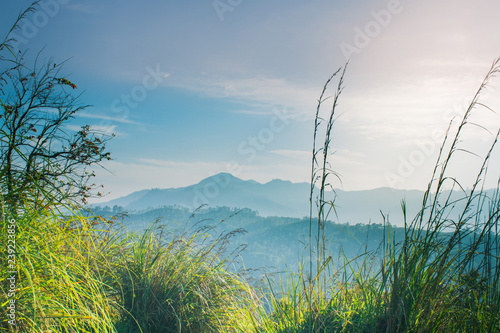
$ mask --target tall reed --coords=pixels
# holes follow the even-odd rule
[[[496,59],[493,64],[466,111],[453,137],[449,135],[450,126],[440,151],[431,179],[423,198],[421,210],[406,228],[405,239],[401,245],[389,244],[389,260],[384,264],[382,280],[384,291],[384,296],[387,300],[386,323],[388,331],[479,331],[486,332],[500,329],[499,277],[498,262],[500,253],[498,229],[500,201],[498,195],[498,188],[493,196],[489,198],[484,189],[484,181],[488,168],[488,163],[497,144],[500,130],[494,135],[489,149],[476,173],[476,178],[469,191],[459,180],[448,175],[447,171],[457,152],[464,151],[460,146],[460,139],[465,128],[472,125],[468,121],[473,111],[481,106],[486,107],[480,101],[481,94],[490,80],[500,71],[500,59]],[[459,197],[455,197],[453,190],[458,188]],[[457,208],[459,203],[464,204],[462,209]],[[449,140],[449,147],[446,154],[446,145]],[[447,186],[452,190],[446,191]]]
[[[498,232],[500,213],[500,185],[491,196],[484,188],[484,181],[490,159],[497,145],[500,129],[494,134],[489,149],[476,173],[475,181],[470,185],[448,174],[448,167],[454,163],[456,153],[466,151],[461,146],[461,139],[465,128],[475,125],[468,122],[471,114],[481,108],[490,109],[479,100],[482,92],[494,76],[500,72],[500,59],[496,59],[488,72],[453,135],[451,122],[448,129],[418,214],[407,223],[406,203],[402,201],[405,230],[403,242],[396,242],[388,217],[384,216],[386,233],[379,253],[366,253],[360,258],[344,258],[344,264],[336,267],[330,257],[320,254],[328,235],[321,234],[330,209],[335,209],[334,202],[324,199],[325,188],[331,185],[325,180],[330,174],[335,175],[325,160],[330,142],[332,120],[344,75],[340,78],[327,126],[324,146],[317,150],[313,144],[311,191],[311,214],[309,231],[310,251],[309,271],[288,272],[288,281],[281,281],[281,290],[271,290],[269,295],[273,308],[272,314],[263,316],[262,328],[257,332],[500,332],[500,236]],[[312,237],[313,188],[317,181],[321,186],[316,202],[319,213],[317,218],[318,238],[314,241]],[[332,76],[323,89],[316,114],[314,136],[316,141],[319,124],[324,120],[319,115],[319,108],[324,100],[323,96]],[[318,164],[318,152],[323,152],[323,165]],[[316,274],[312,274],[312,261],[317,261]],[[314,242],[316,246],[316,259],[312,256]]]

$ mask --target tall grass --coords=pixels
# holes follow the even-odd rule
[[[402,202],[405,227],[405,236],[403,242],[395,243],[387,218],[387,240],[381,244],[382,259],[374,263],[377,254],[365,254],[363,262],[359,265],[359,258],[347,259],[341,267],[335,267],[330,257],[323,254],[326,235],[322,233],[329,212],[335,209],[333,201],[324,200],[325,189],[330,186],[327,179],[329,175],[334,175],[326,161],[334,114],[342,88],[343,74],[340,78],[326,125],[324,145],[318,150],[313,146],[311,189],[316,183],[320,184],[320,193],[317,198],[318,215],[317,222],[318,234],[314,245],[310,226],[310,255],[316,246],[317,258],[310,257],[309,272],[288,273],[288,281],[281,281],[281,290],[272,290],[269,295],[274,311],[269,315],[263,314],[263,332],[500,332],[500,241],[498,231],[500,212],[499,186],[493,196],[488,197],[483,189],[485,176],[488,170],[488,163],[497,144],[500,129],[493,137],[489,150],[476,174],[476,180],[467,186],[448,174],[448,168],[453,162],[456,154],[465,150],[460,146],[463,130],[471,125],[468,118],[480,107],[490,109],[480,102],[480,97],[487,84],[500,70],[500,59],[496,59],[452,136],[450,124],[431,178],[423,198],[420,212],[407,224],[406,204]],[[318,127],[322,120],[319,113],[324,93],[333,76],[327,82],[319,100],[315,123],[314,141],[317,139]],[[316,161],[318,152],[323,152],[323,166]],[[318,264],[315,274],[311,274],[314,259]]]
[[[384,296],[387,300],[387,329],[391,331],[427,331],[438,330],[461,331],[491,331],[500,329],[499,255],[500,255],[498,228],[500,203],[497,191],[492,197],[486,197],[481,180],[485,178],[491,153],[496,146],[500,134],[500,130],[494,135],[490,148],[477,172],[476,179],[469,190],[457,179],[447,175],[447,171],[456,154],[461,151],[460,139],[473,110],[481,106],[479,98],[486,85],[500,70],[500,59],[496,59],[466,111],[450,143],[446,155],[444,151],[451,136],[447,134],[440,151],[434,172],[424,195],[421,210],[407,227],[403,243],[399,247],[394,244],[389,246],[389,259],[383,268],[382,282],[384,286]],[[444,192],[445,187],[453,189],[458,188],[461,195],[457,198],[452,198],[452,191]],[[464,203],[464,208],[460,210],[456,209],[458,202]]]
[[[169,233],[156,224],[141,234],[129,234],[120,229],[109,228],[110,221],[104,221],[98,217],[82,217],[75,211],[56,211],[50,208],[39,210],[27,206],[17,210],[23,212],[16,217],[17,272],[16,277],[16,326],[9,325],[6,305],[9,300],[7,289],[8,265],[2,256],[2,292],[1,296],[2,316],[0,331],[12,332],[243,332],[252,325],[258,301],[256,295],[244,278],[228,270],[229,262],[224,253],[227,243],[238,231],[213,235],[209,228],[205,227],[179,235]],[[8,213],[2,214],[2,236],[7,235]]]
[[[8,221],[14,218],[16,227],[16,251],[15,286],[15,298],[7,297],[10,286],[6,279],[12,274],[4,254],[1,258],[1,279],[2,291],[0,298],[2,309],[0,328],[1,332],[113,332],[113,300],[108,298],[107,288],[99,277],[94,254],[100,242],[85,219],[74,213],[70,218],[60,211],[54,210],[50,207],[35,210],[28,206],[19,207],[17,216],[12,216],[3,208],[1,220],[1,228],[2,246],[7,243],[6,238]],[[12,326],[8,322],[6,303],[11,299],[15,299],[16,326]]]
[[[129,332],[244,332],[250,325],[252,310],[256,302],[254,292],[240,276],[229,272],[224,257],[225,242],[232,237],[234,233],[222,233],[214,239],[208,234],[200,229],[194,232],[180,235],[171,234],[161,227],[157,228],[153,225],[140,236],[136,235],[130,243],[124,247],[122,253],[113,264],[113,275],[109,283],[119,290],[118,298],[122,308],[121,319],[116,326],[118,331]]]

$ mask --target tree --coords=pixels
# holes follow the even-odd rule
[[[89,106],[80,104],[80,95],[72,95],[77,86],[66,78],[61,71],[64,63],[57,64],[50,60],[41,64],[39,52],[32,66],[27,65],[24,52],[13,55],[8,45],[11,40],[8,35],[0,46],[0,50],[8,55],[0,54],[0,171],[1,189],[9,206],[14,207],[22,202],[41,204],[49,198],[52,202],[69,200],[86,202],[95,184],[90,184],[90,179],[96,175],[91,169],[104,160],[110,160],[110,154],[106,149],[105,143],[113,136],[98,132],[87,124],[76,131],[69,130],[68,123],[81,111]],[[30,7],[16,20],[16,26],[22,17],[34,9]]]

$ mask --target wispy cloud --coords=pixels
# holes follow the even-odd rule
[[[117,125],[102,126],[100,125],[90,125],[90,130],[99,134],[109,135],[114,134],[117,136],[123,134],[116,130],[117,126]],[[80,131],[83,127],[76,125],[66,125],[65,128],[71,131],[76,132]]]
[[[311,153],[310,151],[296,150],[274,150],[270,152],[276,154],[283,156],[295,159],[304,160],[311,159]]]
[[[195,169],[200,170],[200,169],[211,170],[215,170],[219,169],[223,172],[223,168],[227,165],[223,162],[206,162],[200,161],[188,162],[168,160],[150,159],[143,158],[139,158],[138,161],[146,165],[161,167],[166,168],[178,169],[189,170]]]
[[[126,118],[110,117],[110,116],[95,114],[83,113],[79,113],[78,116],[84,118],[94,119],[109,120],[115,122],[129,124],[139,125],[143,125],[144,124],[138,122],[132,121]]]
[[[89,127],[91,128],[90,129],[95,132],[109,135],[114,133],[115,135],[119,135],[118,131],[116,129],[117,125],[102,126],[100,125],[93,125]]]
[[[318,93],[318,87],[311,87],[292,82],[284,78],[274,78],[262,76],[239,78],[212,78],[205,76],[201,78],[192,78],[188,77],[180,78],[166,82],[166,84],[201,93],[211,97],[220,98],[230,98],[251,103],[257,103],[262,106],[279,105],[285,106],[297,113],[309,113],[314,108]],[[261,111],[237,110],[236,113],[259,114]]]
[[[235,110],[231,113],[250,115],[261,116],[265,116],[272,115],[273,113],[272,111],[268,110],[269,111],[253,110]],[[259,106],[255,108],[260,108],[260,106]]]

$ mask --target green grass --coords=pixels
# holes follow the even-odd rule
[[[117,274],[109,281],[115,290],[119,290],[119,302],[123,308],[117,327],[118,331],[129,332],[209,332],[234,332],[243,331],[250,324],[248,315],[254,305],[253,292],[249,286],[243,279],[227,270],[222,251],[225,242],[232,234],[223,234],[214,240],[209,234],[197,232],[183,235],[171,235],[162,228],[150,228],[139,236],[135,236],[116,259],[111,270]]]
[[[468,126],[471,113],[482,105],[479,101],[482,89],[499,70],[500,62],[496,60],[453,136],[448,132],[418,214],[414,217],[405,217],[405,235],[403,241],[396,243],[388,220],[384,239],[378,253],[367,253],[358,258],[344,258],[344,264],[336,267],[324,247],[328,235],[320,234],[328,211],[335,210],[326,203],[324,191],[329,173],[321,169],[312,172],[320,176],[323,189],[318,217],[316,242],[310,237],[309,258],[298,272],[266,276],[265,288],[250,285],[244,276],[231,271],[231,255],[225,250],[233,235],[241,231],[218,233],[217,229],[199,228],[175,235],[156,222],[144,232],[129,234],[98,217],[82,217],[77,207],[51,202],[48,195],[43,206],[27,204],[12,211],[2,205],[1,230],[2,245],[7,243],[9,220],[16,220],[16,327],[9,325],[7,315],[9,270],[6,249],[1,257],[1,332],[500,332],[500,242],[498,231],[500,215],[500,190],[488,198],[483,190],[483,180],[500,132],[496,133],[472,184],[462,184],[447,173],[459,151],[462,132]],[[458,199],[447,194],[450,188],[459,190],[461,195]],[[327,136],[325,148],[331,143]],[[323,161],[323,169],[329,164]]]
[[[17,329],[7,323],[6,309],[7,295],[6,277],[11,275],[6,261],[7,257],[4,253],[1,260],[2,291],[0,301],[2,305],[2,321],[0,325],[1,331],[38,332],[56,331],[67,332],[113,332],[113,300],[108,297],[107,288],[100,278],[96,260],[94,256],[101,242],[86,220],[74,214],[70,217],[66,217],[61,212],[48,209],[33,210],[29,207],[24,207],[24,212],[16,217],[12,217],[4,210],[2,214],[1,225],[2,245],[7,244],[6,233],[7,220],[12,218],[16,220],[16,288],[15,292]]]
[[[69,214],[47,210],[35,211],[26,206],[23,214],[17,217],[16,245],[17,249],[16,308],[17,330],[8,324],[6,311],[7,293],[5,278],[9,276],[6,262],[2,262],[2,316],[1,331],[42,332],[242,332],[250,325],[257,301],[255,293],[241,277],[227,270],[227,263],[223,256],[224,247],[233,234],[222,234],[215,238],[199,230],[183,235],[173,235],[155,225],[140,235],[110,230],[108,221],[101,221],[99,217],[85,218],[74,213]],[[5,211],[2,217],[2,235],[7,235],[6,230],[8,215]]]

